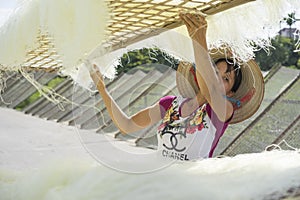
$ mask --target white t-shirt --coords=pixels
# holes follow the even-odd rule
[[[186,117],[181,117],[181,105],[188,100],[181,97],[167,96],[160,100],[161,114],[163,119],[161,124],[158,128],[157,139],[158,137],[158,153],[163,157],[179,160],[192,160],[212,157],[215,148],[220,138],[223,134],[228,125],[228,122],[225,123],[220,121],[212,110],[209,104],[205,104],[196,109],[192,114]]]

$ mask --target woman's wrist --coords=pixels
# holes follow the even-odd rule
[[[207,51],[208,49],[206,38],[207,37],[200,38],[200,37],[196,39],[193,39],[194,47],[195,49],[197,46],[202,48],[202,49]]]
[[[99,71],[93,71],[95,72],[90,72],[90,75],[94,83],[98,89],[99,91],[100,89],[103,90],[105,89],[105,86],[102,75]]]

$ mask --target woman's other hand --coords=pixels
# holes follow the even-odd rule
[[[89,68],[90,75],[93,81],[99,90],[105,88],[105,85],[102,73],[99,70],[97,66],[98,65],[92,64],[94,65],[90,65],[90,70]]]

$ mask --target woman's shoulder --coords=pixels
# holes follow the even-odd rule
[[[172,101],[178,97],[173,95],[167,95],[169,96],[165,96],[161,98],[159,102],[165,102]]]
[[[188,101],[186,100],[190,100],[179,95],[178,96],[172,95],[167,95],[169,96],[165,96],[160,99],[159,102],[161,106],[168,105],[169,105],[174,102],[175,99],[177,103],[180,104],[183,102]]]
[[[167,96],[162,97],[159,101],[160,106],[166,109],[168,109],[168,108],[172,103],[176,98],[177,100],[177,96],[169,95]]]

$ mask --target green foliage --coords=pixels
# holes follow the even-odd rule
[[[178,63],[178,60],[172,56],[161,50],[157,48],[142,48],[144,49],[140,49],[128,52],[121,57],[120,62],[121,64],[117,66],[117,75],[128,72],[133,69],[139,69],[147,73],[148,72],[152,70],[155,66],[151,64],[159,64],[167,66],[172,68],[176,68],[176,63]]]
[[[274,65],[279,63],[285,66],[290,67],[294,67],[300,69],[299,61],[300,57],[300,53],[298,52],[294,52],[295,46],[295,42],[293,39],[285,37],[280,36],[276,36],[272,41],[272,46],[275,48],[270,48],[270,50],[267,54],[267,52],[263,50],[261,50],[255,53],[256,59],[262,70],[267,71],[271,69]]]
[[[33,93],[30,97],[26,99],[15,107],[15,109],[20,111],[28,105],[34,102],[38,99],[40,98],[40,96],[39,92],[35,91],[37,92]]]
[[[38,100],[41,96],[39,92],[37,91],[35,92],[29,97],[15,107],[15,109],[20,111],[24,109],[27,105],[29,105],[34,102]],[[45,87],[51,88],[52,89],[62,82],[63,81],[66,79],[62,77],[57,77],[49,81]]]
[[[300,52],[294,52],[295,46],[296,41],[294,40],[292,34],[288,37],[283,37],[279,35],[272,39],[272,44],[273,48],[267,53],[263,50],[261,50],[255,53],[256,57],[256,61],[257,61],[261,68],[261,69],[266,71],[271,69],[275,64],[281,64],[287,67],[290,67],[300,69]],[[293,24],[297,21],[295,14],[295,12],[288,14],[288,16],[284,18],[283,19],[287,25],[291,28]],[[291,34],[291,30],[290,33]]]
[[[292,26],[296,21],[296,19],[295,12],[288,14],[288,17],[285,17],[284,20],[285,21],[287,25]]]

